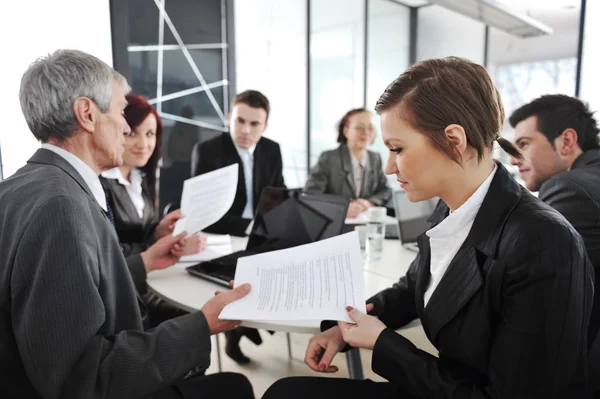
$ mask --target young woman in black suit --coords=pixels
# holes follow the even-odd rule
[[[143,97],[130,94],[127,97],[128,104],[124,111],[126,119],[131,128],[131,133],[126,137],[123,156],[122,166],[103,172],[100,179],[107,196],[107,201],[112,211],[115,228],[125,256],[143,252],[153,245],[158,239],[172,233],[176,221],[182,216],[179,210],[173,211],[160,220],[157,209],[156,192],[156,174],[159,160],[161,156],[162,123],[155,109]],[[153,269],[139,270],[131,270],[136,286],[147,302],[152,327],[169,318],[185,313],[169,306],[154,296],[145,292],[146,273],[163,267],[154,264]],[[206,247],[206,237],[198,234],[188,238],[183,246],[177,246],[175,256],[181,256],[200,252]]]
[[[494,141],[514,158],[522,156],[511,143],[500,137],[504,115],[501,99],[485,68],[465,59],[451,57],[424,61],[414,65],[390,84],[377,103],[376,110],[380,115],[383,140],[390,150],[386,173],[395,175],[412,202],[437,197],[442,199],[432,217],[432,229],[419,238],[420,251],[407,273],[398,283],[368,300],[368,315],[348,307],[348,314],[357,324],[323,322],[324,332],[312,338],[307,349],[305,361],[315,371],[334,372],[338,369],[331,364],[334,356],[348,345],[373,350],[372,369],[389,382],[315,378],[294,378],[278,381],[265,393],[265,398],[285,397],[320,398],[340,397],[417,398],[584,398],[588,396],[586,380],[587,332],[593,297],[593,271],[581,238],[560,214],[544,204],[516,182],[505,168],[492,159]],[[418,349],[409,341],[394,331],[416,318],[421,320],[425,333],[440,353],[437,357]]]

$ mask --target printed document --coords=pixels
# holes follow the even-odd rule
[[[232,206],[236,194],[238,179],[238,164],[234,164],[217,170],[188,179],[184,183],[181,202],[181,211],[184,216],[176,222],[173,234],[177,235],[186,230],[188,236],[197,233],[221,219]]]
[[[220,314],[219,319],[272,321],[279,320],[337,320],[352,322],[345,309],[348,304],[365,313],[365,303],[364,282],[361,251],[357,231],[301,246],[238,259],[235,276],[235,287],[249,282],[252,288],[248,295],[227,305]]]

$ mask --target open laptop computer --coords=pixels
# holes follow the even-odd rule
[[[403,246],[408,249],[414,251],[418,251],[417,238],[431,228],[430,223],[426,221],[432,214],[439,199],[433,198],[424,201],[414,202],[409,201],[404,190],[394,191],[394,204],[396,216],[398,223],[398,227],[399,237]]]
[[[234,279],[237,260],[242,257],[282,249],[289,248],[336,236],[342,233],[345,218],[349,204],[349,199],[339,196],[327,194],[304,193],[300,190],[291,190],[279,188],[267,187],[262,191],[246,250],[240,251],[186,268],[190,274],[227,286],[230,280]]]

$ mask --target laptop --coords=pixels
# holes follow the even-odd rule
[[[246,249],[218,258],[191,266],[185,269],[192,275],[226,286],[234,279],[237,260],[243,257],[297,246],[341,235],[350,199],[339,196],[327,194],[305,193],[298,189],[294,190],[279,188],[267,187],[262,191]]]
[[[435,209],[439,198],[432,198],[427,200],[416,202],[410,202],[407,197],[405,190],[395,191],[393,195],[395,211],[398,224],[398,229],[399,237],[403,246],[408,249],[413,251],[418,252],[418,248],[417,241],[418,237],[431,228],[430,223],[427,221]]]

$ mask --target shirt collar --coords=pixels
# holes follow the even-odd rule
[[[118,167],[106,171],[101,174],[104,178],[116,180],[122,185],[127,187],[132,185],[135,186],[141,186],[142,182],[142,177],[141,173],[138,168],[132,168],[130,174],[130,182],[124,177],[120,168]]]
[[[473,222],[485,198],[498,167],[495,165],[494,169],[486,179],[471,196],[471,197],[457,209],[449,214],[441,223],[426,232],[429,237],[440,237],[454,234]]]
[[[353,166],[357,167],[358,166],[365,168],[367,163],[368,152],[366,151],[363,156],[360,160],[356,158],[354,154],[350,151],[351,159]]]
[[[233,142],[235,147],[240,157],[243,157],[243,154],[246,152],[250,154],[251,158],[253,158],[253,155],[256,148],[256,144],[255,144],[251,147],[247,149],[239,147],[235,142],[234,140]]]
[[[107,211],[106,199],[104,190],[103,189],[98,176],[91,167],[75,155],[57,146],[48,143],[44,143],[42,148],[52,151],[66,160],[81,176],[90,189],[94,197],[103,210]]]

